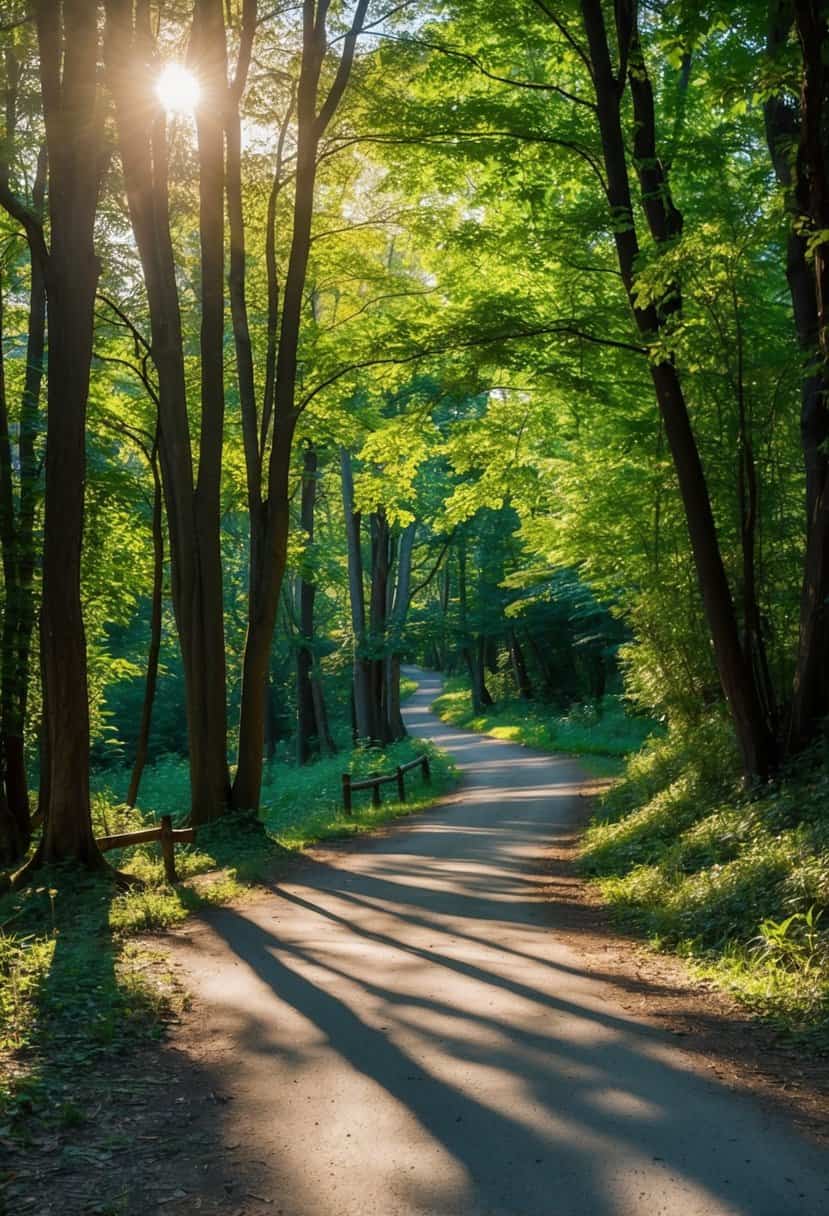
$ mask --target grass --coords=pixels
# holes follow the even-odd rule
[[[432,707],[441,719],[455,726],[480,732],[547,752],[573,754],[584,758],[586,768],[597,776],[614,776],[622,771],[622,759],[639,748],[657,728],[654,722],[626,714],[621,697],[608,696],[596,704],[577,705],[564,715],[545,703],[514,700],[500,701],[483,714],[476,714],[472,708],[468,682],[462,679],[447,680],[446,691],[436,699]]]
[[[647,937],[655,947],[674,951],[689,959],[694,970],[725,988],[751,1008],[789,1033],[829,1051],[829,830],[829,772],[824,755],[809,755],[780,783],[749,794],[734,779],[737,767],[727,724],[714,717],[693,732],[678,732],[651,742],[628,762],[624,778],[606,795],[584,841],[583,870],[595,880],[625,926]]]
[[[164,952],[135,936],[174,926],[202,907],[234,900],[278,871],[279,864],[315,842],[357,834],[430,805],[454,783],[454,770],[446,758],[427,744],[405,740],[384,749],[361,749],[302,768],[276,765],[266,775],[261,816],[238,814],[199,830],[196,844],[177,848],[178,886],[166,885],[156,845],[140,846],[107,855],[119,869],[141,880],[141,885],[120,893],[110,881],[61,868],[42,873],[40,884],[0,898],[0,1143],[7,1134],[24,1140],[31,1135],[32,1116],[52,1127],[59,1125],[77,1083],[104,1056],[121,1056],[130,1046],[161,1035],[165,1017],[174,1013],[184,1001],[165,962]],[[164,813],[178,813],[189,801],[186,767],[181,760],[168,759],[146,771],[141,809],[132,810],[114,801],[123,774],[110,774],[93,799],[96,835],[134,830]],[[432,784],[426,787],[418,771],[407,775],[407,803],[392,800],[386,785],[384,805],[372,809],[368,795],[356,794],[353,817],[344,816],[339,802],[342,771],[359,776],[392,769],[426,750],[430,753]]]

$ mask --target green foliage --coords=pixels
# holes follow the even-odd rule
[[[608,696],[600,702],[575,705],[565,714],[556,711],[555,707],[541,703],[512,700],[501,702],[483,715],[476,714],[471,705],[468,683],[458,679],[448,682],[447,689],[431,706],[441,719],[457,727],[479,731],[506,740],[553,753],[560,752],[596,758],[623,757],[637,750],[658,727],[650,720],[629,716],[620,697]],[[592,766],[602,772],[618,770],[618,765],[596,764]]]
[[[163,1020],[183,1000],[161,951],[133,940],[134,935],[170,928],[205,906],[239,898],[253,885],[265,881],[288,856],[320,840],[354,835],[428,806],[452,785],[455,771],[444,755],[428,745],[408,739],[384,749],[363,749],[300,768],[274,764],[269,773],[261,819],[249,814],[230,815],[199,831],[196,843],[175,848],[181,882],[173,888],[166,883],[156,844],[109,852],[107,860],[140,883],[123,892],[115,889],[111,880],[81,875],[68,868],[43,873],[43,884],[0,898],[0,1118],[23,1136],[31,1110],[64,1120],[73,1116],[56,1108],[53,1095],[64,1092],[65,1078],[90,1067],[101,1054],[118,1055],[144,1039],[160,1035]],[[355,795],[353,817],[345,817],[340,803],[342,771],[362,777],[376,770],[386,772],[426,751],[430,757],[433,784],[425,786],[418,771],[407,776],[407,802],[399,803],[387,785],[381,808],[371,808],[367,796]],[[147,783],[158,814],[180,809],[188,783],[186,762],[167,758],[156,772],[148,770]],[[95,832],[112,834],[139,829],[155,816],[111,802],[100,792],[94,800]]]
[[[658,947],[677,950],[690,958],[699,969],[765,1015],[829,1044],[829,935],[823,923],[824,909],[829,906],[829,776],[823,756],[813,756],[778,785],[747,794],[728,776],[735,771],[727,723],[714,716],[693,733],[676,731],[652,742],[628,762],[624,779],[609,792],[587,835],[582,864],[625,923],[647,935]]]

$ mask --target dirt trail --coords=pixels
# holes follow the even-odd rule
[[[459,794],[426,814],[349,847],[316,853],[267,896],[241,909],[217,911],[183,937],[175,953],[183,960],[204,1039],[199,1053],[212,1090],[223,1100],[216,1133],[235,1163],[225,1199],[207,1185],[198,1200],[188,1180],[187,1198],[158,1210],[325,1216],[824,1216],[829,1209],[829,1168],[825,1154],[764,1105],[721,1085],[671,1035],[625,1007],[625,987],[587,967],[568,930],[567,910],[551,889],[549,858],[581,819],[583,776],[576,763],[446,727],[427,711],[439,679],[427,674],[405,713],[412,733],[431,738],[453,755],[465,778]]]

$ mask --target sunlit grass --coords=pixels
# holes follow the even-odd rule
[[[625,779],[609,792],[586,837],[583,859],[584,870],[599,881],[601,891],[625,924],[643,933],[657,946],[685,955],[699,973],[725,987],[745,1003],[790,1030],[805,1033],[829,1046],[829,922],[829,781],[824,759],[811,756],[783,782],[751,796],[742,791],[734,776],[737,766],[727,724],[715,719],[690,732],[680,732],[652,743],[629,762]]]
[[[119,1053],[138,1040],[161,1033],[163,1018],[182,1001],[160,951],[134,936],[171,928],[205,906],[240,900],[258,884],[278,877],[280,864],[317,841],[354,835],[430,805],[454,783],[454,770],[446,758],[428,744],[406,740],[384,749],[359,749],[302,768],[276,764],[266,773],[261,816],[234,814],[198,831],[195,844],[176,847],[176,864],[181,881],[173,887],[166,883],[157,844],[108,853],[108,860],[141,883],[120,893],[110,881],[62,868],[43,873],[41,884],[0,898],[0,1115],[23,1135],[30,1113],[55,1110],[54,1087],[62,1092],[66,1076],[104,1053]],[[141,808],[131,809],[115,801],[111,786],[118,788],[124,774],[109,774],[94,796],[93,815],[97,835],[137,830],[164,813],[178,813],[190,803],[185,762],[169,758],[145,773]],[[407,802],[401,803],[390,795],[395,786],[384,786],[382,807],[372,808],[368,794],[355,794],[353,816],[346,817],[341,806],[341,774],[347,770],[358,776],[390,771],[426,750],[430,756],[432,785],[425,785],[418,770],[407,775]]]
[[[657,729],[656,724],[646,719],[632,717],[626,713],[621,698],[608,696],[598,704],[576,706],[564,714],[540,702],[513,700],[500,702],[483,714],[476,714],[472,707],[468,683],[457,679],[449,682],[447,689],[433,704],[433,709],[441,719],[457,727],[481,732],[542,751],[577,755],[584,758],[585,767],[596,776],[614,776],[622,770],[621,759],[640,748],[649,735]]]

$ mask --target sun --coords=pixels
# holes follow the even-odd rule
[[[156,93],[164,109],[169,113],[192,113],[197,105],[200,97],[200,87],[197,79],[192,72],[179,63],[170,63],[165,66],[156,84]]]

